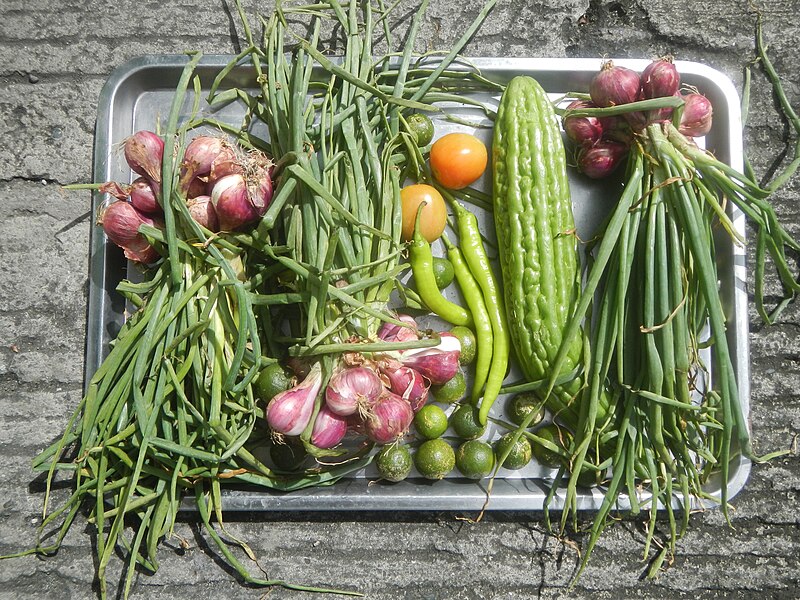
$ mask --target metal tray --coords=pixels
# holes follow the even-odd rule
[[[486,482],[474,483],[454,476],[435,483],[413,476],[397,485],[371,481],[375,472],[368,469],[328,487],[308,489],[287,494],[247,488],[226,491],[223,502],[227,510],[480,510],[486,501]],[[141,56],[114,70],[100,95],[96,128],[94,181],[130,181],[131,173],[119,151],[121,141],[138,129],[154,129],[157,122],[165,123],[186,56]],[[121,251],[106,240],[100,228],[93,229],[91,242],[90,279],[86,367],[86,382],[97,369],[124,320],[125,302],[114,290],[121,279],[129,277],[133,268],[123,257]],[[684,84],[695,86],[713,102],[715,125],[703,142],[718,158],[741,170],[743,160],[739,98],[731,81],[724,75],[700,63],[676,62]],[[720,237],[716,250],[721,289],[729,321],[728,338],[735,355],[735,366],[744,414],[749,416],[749,371],[747,294],[744,249],[734,246],[728,237]],[[599,59],[564,59],[473,58],[469,60],[489,78],[502,83],[521,73],[536,78],[554,99],[569,91],[585,91],[601,64]],[[486,508],[509,510],[541,510],[553,472],[534,463],[520,471],[500,470]],[[599,185],[571,172],[570,178],[577,229],[582,239],[589,239],[619,194],[618,182]],[[740,456],[731,464],[728,492],[730,498],[742,489],[750,472],[750,461]],[[204,91],[231,56],[206,56],[197,69]],[[253,69],[243,65],[232,72],[228,81],[240,88],[256,88]],[[595,489],[580,494],[578,507],[585,511],[599,508],[603,491]],[[216,118],[238,123],[241,109],[233,105],[215,113]],[[486,119],[474,109],[451,105],[450,110],[475,121]],[[435,123],[438,136],[452,129],[466,128],[441,119]],[[640,71],[649,63],[644,60],[614,60],[618,64]],[[733,214],[735,227],[744,235],[744,216],[737,212]],[[491,129],[476,129],[474,133],[490,145]],[[488,94],[475,94],[482,101],[495,104],[499,97]],[[720,483],[711,481],[707,491],[719,497]],[[185,104],[187,114],[193,99],[190,91]],[[104,198],[97,193],[94,200],[95,210]],[[484,231],[491,235],[491,223],[483,222]],[[619,508],[625,509],[626,498],[620,498]],[[556,498],[554,508],[561,502]]]

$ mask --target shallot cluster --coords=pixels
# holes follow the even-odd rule
[[[650,63],[641,74],[625,67],[614,65],[612,61],[605,62],[590,84],[590,100],[574,100],[566,110],[614,107],[638,101],[673,96],[681,97],[684,102],[678,129],[684,136],[697,137],[706,135],[710,130],[712,122],[712,105],[705,96],[694,92],[682,94],[680,76],[670,57],[663,57]],[[576,161],[578,170],[591,178],[602,178],[611,174],[624,162],[635,135],[643,131],[648,124],[671,121],[673,117],[673,108],[660,108],[645,112],[633,111],[617,116],[600,117],[567,115],[563,120],[563,126],[568,138],[576,147]]]
[[[340,444],[348,432],[365,436],[371,441],[380,445],[392,443],[407,433],[415,415],[427,402],[430,385],[446,383],[458,373],[461,348],[458,337],[442,332],[440,342],[436,347],[417,349],[403,349],[343,362],[331,376],[326,386],[322,387],[322,376],[319,363],[315,363],[302,381],[290,389],[276,395],[269,403],[266,413],[267,423],[273,432],[286,436],[298,436],[311,426],[310,442],[318,448],[329,449]],[[381,341],[402,343],[421,339],[421,335],[413,318],[401,314],[398,319],[404,325],[386,324],[377,333]]]
[[[186,147],[181,161],[177,193],[185,200],[189,216],[204,228],[212,232],[238,230],[257,221],[266,211],[272,198],[273,184],[271,175],[272,163],[265,154],[255,151],[245,153],[228,141],[218,137],[201,135],[191,140]],[[147,264],[158,260],[159,255],[137,228],[143,223],[162,228],[162,163],[165,141],[153,132],[142,130],[125,139],[123,150],[127,164],[138,177],[129,185],[112,182],[103,183],[99,189],[116,199],[101,209],[98,219],[109,239],[122,248],[128,259]]]

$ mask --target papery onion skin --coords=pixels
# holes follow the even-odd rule
[[[603,64],[601,71],[595,75],[590,84],[590,97],[595,104],[600,107],[618,106],[636,101],[639,95],[640,87],[640,78],[636,72],[627,68],[614,65],[612,61],[608,61]]]
[[[622,143],[604,140],[594,146],[581,148],[576,157],[578,170],[587,176],[594,179],[601,179],[610,175],[623,163],[628,151],[628,147]]]
[[[397,368],[392,368],[384,369],[383,372],[389,383],[390,390],[408,401],[414,413],[418,412],[427,401],[429,394],[430,382],[424,376],[414,369],[400,364]]]
[[[679,91],[680,85],[680,76],[677,69],[673,63],[671,57],[665,57],[651,62],[643,71],[640,77],[642,94],[645,99],[649,99],[674,96]]]
[[[218,217],[220,230],[225,231],[233,231],[258,219],[260,215],[249,199],[246,182],[241,174],[233,174],[221,178],[213,187],[211,197]]]
[[[338,445],[346,435],[348,427],[348,418],[337,414],[333,412],[324,404],[320,409],[318,413],[313,426],[310,440],[313,445],[319,448],[326,449],[332,448]]]
[[[205,228],[213,232],[219,232],[219,222],[212,202],[210,196],[203,195],[187,200],[187,206],[189,213],[194,220]]]
[[[153,187],[150,182],[146,177],[139,177],[133,181],[130,187],[129,197],[132,205],[139,210],[148,214],[161,214],[162,210]]]
[[[458,337],[443,331],[440,335],[441,340],[438,346],[432,348],[414,349],[403,352],[399,359],[402,364],[417,371],[435,385],[441,385],[453,378],[460,368],[459,362],[461,347]]]
[[[600,140],[603,134],[603,129],[601,120],[597,117],[585,116],[566,116],[562,121],[562,125],[567,136],[572,142],[579,145],[592,144]],[[583,100],[576,100],[568,105],[567,110],[572,110],[586,108],[596,108],[595,104],[591,102]]]
[[[126,160],[131,169],[139,175],[144,176],[157,183],[161,183],[161,169],[164,147],[164,140],[154,133],[146,130],[141,130],[126,138],[124,145],[124,152]]]
[[[711,103],[705,96],[695,93],[691,93],[683,97],[685,103],[679,126],[679,132],[684,135],[691,137],[700,137],[709,133],[712,127],[713,113],[713,108]]]
[[[157,252],[142,234],[137,231],[142,224],[157,226],[161,225],[152,218],[138,210],[129,202],[122,200],[117,200],[104,208],[98,217],[98,222],[103,228],[109,239],[123,250],[126,258],[145,264],[150,264],[158,260],[159,256]]]
[[[411,316],[403,314],[399,314],[395,317],[400,321],[407,324],[406,326],[398,325],[394,323],[384,322],[379,329],[377,336],[383,341],[396,342],[417,341],[419,337],[416,321]]]
[[[325,390],[325,398],[326,404],[331,411],[341,416],[348,416],[367,409],[383,392],[383,385],[377,373],[371,367],[357,366],[343,369],[333,375]]]
[[[368,438],[379,444],[388,444],[403,436],[408,430],[413,420],[414,413],[409,403],[401,397],[391,392],[386,391],[373,405],[368,416],[364,421],[365,431]]]
[[[273,432],[289,436],[300,435],[306,428],[312,416],[316,398],[320,391],[322,383],[322,376],[320,364],[316,362],[304,380],[294,387],[279,393],[271,400],[266,409],[266,420]]]

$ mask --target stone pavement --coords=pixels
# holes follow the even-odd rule
[[[218,1],[3,0],[0,4],[0,163],[8,166],[0,175],[0,555],[28,547],[39,522],[43,494],[29,467],[31,458],[60,434],[81,393],[86,314],[88,237],[92,223],[89,193],[61,193],[60,184],[91,180],[93,134],[99,91],[112,69],[134,56],[199,49],[206,53],[234,53],[230,12]],[[230,516],[230,531],[249,542],[271,575],[294,581],[360,589],[370,598],[513,599],[542,598],[800,598],[800,460],[796,451],[788,456],[754,468],[746,488],[734,500],[733,527],[727,527],[719,511],[695,515],[674,563],[656,582],[643,581],[641,522],[628,520],[612,525],[601,540],[586,573],[572,592],[566,590],[585,537],[576,534],[563,544],[545,535],[539,514],[494,514],[475,527],[456,521],[450,513],[396,514],[281,514]],[[667,53],[708,64],[728,75],[741,90],[743,65],[754,55],[754,15],[747,0],[501,0],[464,54],[477,56],[622,57],[648,58]],[[773,327],[763,327],[751,307],[752,427],[756,448],[763,452],[788,447],[800,429],[800,305],[794,304]],[[31,557],[0,562],[0,600],[94,598],[92,535],[80,516],[58,555],[47,559]],[[139,575],[133,588],[135,598],[259,598],[263,592],[243,587],[222,567],[190,520],[176,531],[189,543],[184,551],[172,541],[161,547],[161,569],[153,576]],[[800,108],[800,5],[797,0],[761,0],[772,57],[794,106]],[[787,127],[777,115],[764,78],[756,72],[745,146],[757,173],[765,173],[783,150]],[[479,10],[480,1],[449,2],[432,0],[418,50],[448,48]],[[800,175],[773,197],[780,217],[795,237],[800,235]],[[269,598],[299,598],[305,595],[275,588]],[[416,5],[405,0],[399,14],[409,16]],[[254,15],[257,3],[245,0],[246,11]],[[263,2],[257,8],[267,14],[271,3]]]

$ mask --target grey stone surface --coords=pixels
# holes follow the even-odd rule
[[[199,49],[207,53],[232,53],[237,47],[224,6],[218,1],[178,2],[4,0],[0,6],[0,162],[5,167],[0,174],[0,555],[29,547],[40,519],[42,491],[29,467],[31,457],[58,436],[80,397],[85,333],[90,197],[85,193],[60,193],[59,184],[89,181],[98,93],[106,77],[118,65],[137,55]],[[562,542],[545,534],[539,514],[493,514],[476,526],[457,521],[452,514],[229,515],[229,530],[250,543],[269,575],[296,582],[327,584],[361,590],[371,598],[499,598],[800,598],[800,463],[796,447],[788,456],[754,468],[746,489],[735,498],[731,528],[716,510],[691,516],[692,528],[679,545],[675,563],[655,581],[643,581],[641,522],[627,519],[609,527],[577,588],[566,591],[586,536],[574,535]],[[701,61],[727,74],[741,90],[743,65],[753,57],[755,16],[747,0],[508,0],[499,4],[464,53],[485,56],[652,57],[668,51],[682,59]],[[763,327],[751,309],[752,425],[756,449],[764,452],[791,446],[800,429],[800,305],[794,303],[775,326]],[[80,516],[57,556],[0,561],[0,600],[95,598],[92,530]],[[263,592],[241,586],[219,563],[189,518],[178,525],[175,533],[188,542],[185,551],[172,539],[161,548],[161,568],[154,576],[137,576],[134,597],[161,599],[200,597],[259,598]],[[800,6],[796,0],[763,0],[766,36],[793,106],[800,107]],[[777,115],[764,77],[756,70],[750,117],[745,133],[747,151],[758,173],[765,173],[784,149],[785,124]],[[418,50],[448,48],[480,8],[478,0],[455,3],[432,0]],[[779,215],[796,236],[800,230],[800,176],[795,176],[773,199]],[[299,598],[305,595],[274,588],[269,598]],[[269,3],[246,2],[246,12],[269,11]],[[410,15],[416,5],[404,1],[398,14]],[[119,574],[120,564],[112,564],[111,582]],[[408,26],[408,17],[398,24],[398,32]]]

